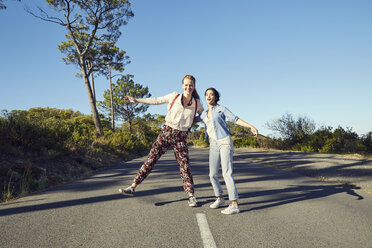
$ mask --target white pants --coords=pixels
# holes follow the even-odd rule
[[[209,164],[209,175],[214,192],[216,197],[222,196],[223,192],[221,185],[218,178],[218,173],[221,164],[222,174],[227,188],[229,199],[230,201],[238,199],[238,195],[237,191],[233,177],[233,153],[234,151],[233,142],[230,136],[220,140],[216,140],[212,138],[209,139],[210,143]]]

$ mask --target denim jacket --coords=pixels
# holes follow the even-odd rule
[[[236,121],[240,118],[235,115],[229,110],[225,107],[220,105],[216,106],[216,105],[212,107],[212,116],[214,128],[215,128],[216,136],[218,140],[230,135],[230,130],[227,124],[226,119],[227,119],[232,122],[236,123]],[[199,118],[196,118],[196,121],[200,121],[202,120],[204,121],[207,115],[208,107],[207,109],[203,111]],[[208,131],[205,124],[206,134],[206,138],[208,135]]]

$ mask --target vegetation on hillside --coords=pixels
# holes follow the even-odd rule
[[[144,154],[152,143],[159,131],[159,127],[147,125],[144,119],[140,118],[134,119],[135,133],[130,133],[126,125],[114,131],[109,128],[110,124],[107,120],[101,119],[105,133],[104,137],[97,136],[94,123],[91,117],[71,110],[64,110],[49,108],[34,108],[27,111],[3,111],[0,120],[0,187],[2,193],[1,198],[5,200],[34,191],[44,189],[57,184],[91,174],[94,170],[102,168],[119,160],[126,160]]]
[[[286,150],[291,150],[307,152],[341,153],[339,154],[357,153],[367,155],[372,153],[372,131],[361,137],[350,128],[345,129],[340,126],[336,128],[322,126],[317,129],[314,121],[306,117],[298,117],[296,120],[292,115],[287,113],[280,118],[266,125],[273,130],[279,132],[282,138],[276,139],[278,147],[275,148]]]
[[[94,123],[91,116],[69,110],[65,110],[50,108],[33,108],[27,111],[15,110],[9,112],[4,110],[0,117],[0,178],[1,200],[4,201],[68,181],[89,175],[96,170],[111,165],[116,162],[133,158],[141,155],[145,155],[156,138],[164,121],[164,116],[147,114],[141,117],[137,116],[132,119],[131,128],[127,121],[114,131],[109,120],[101,116],[101,120],[105,133],[103,137],[97,135]],[[312,121],[306,118],[295,119],[287,114],[270,125],[272,126],[280,124],[280,128],[276,127],[272,129],[281,131],[282,137],[278,138],[265,137],[261,135],[255,139],[249,130],[233,124],[229,123],[235,148],[244,147],[270,149],[291,150],[307,152],[347,153],[372,154],[372,132],[360,137],[350,129],[323,127],[317,129],[308,127],[313,125]],[[205,129],[195,124],[188,138],[189,145],[208,147],[208,142],[205,138]]]

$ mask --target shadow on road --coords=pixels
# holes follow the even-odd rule
[[[260,205],[249,210],[257,210],[279,206],[296,202],[309,200],[326,197],[333,195],[342,193],[346,193],[352,196],[356,196],[356,200],[360,200],[365,199],[353,190],[341,185],[318,185],[312,186],[294,185],[290,185],[290,187],[283,189],[264,190],[264,191],[247,192],[240,194],[240,198],[249,200],[246,203],[242,203],[239,205]],[[250,201],[249,199],[263,196],[272,196],[269,200],[254,201]]]
[[[240,164],[241,156],[237,161],[234,174],[237,174],[236,181],[240,199],[240,205],[255,205],[249,210],[258,210],[303,201],[320,198],[342,193],[346,193],[354,197],[358,200],[364,199],[352,189],[341,185],[333,185],[323,184],[307,186],[303,185],[292,185],[283,189],[255,190],[250,187],[249,183],[276,180],[288,180],[299,176],[292,173],[283,172],[281,173],[274,173],[272,168],[246,162]],[[131,182],[137,171],[143,162],[141,161],[127,163],[110,169],[106,172],[98,174],[86,179],[57,187],[48,191],[48,193],[53,193],[53,191],[84,191],[108,188],[116,193],[48,203],[44,203],[27,206],[15,206],[3,205],[0,209],[0,216],[4,216],[53,209],[111,201],[122,200],[127,200],[131,196],[126,196],[115,192],[118,184],[127,183]],[[198,198],[201,206],[214,200],[214,196],[208,176],[207,156],[205,155],[205,151],[196,151],[191,158],[192,172],[194,176],[196,192],[201,189],[206,188],[210,189],[210,197],[202,197]],[[173,156],[158,162],[153,172],[157,175],[149,175],[159,180],[179,177],[179,168]],[[168,192],[182,191],[182,185],[180,178],[179,186],[163,186],[155,185],[154,189],[146,190],[136,192],[134,197],[143,197],[170,193]],[[184,198],[155,203],[155,206],[161,206],[175,202],[188,200]],[[254,199],[262,196],[265,200]]]
[[[249,192],[240,192],[240,205],[262,205],[249,210],[257,210],[288,204],[296,202],[326,197],[334,194],[345,193],[354,196],[359,200],[363,199],[363,197],[357,194],[352,190],[341,185],[327,185],[305,186],[298,185],[300,186],[294,186],[284,189],[277,189]],[[0,216],[12,215],[16,214],[68,207],[117,200],[124,200],[132,196],[128,196],[119,194],[113,194],[109,195],[99,196],[77,199],[27,206],[9,208],[5,209],[0,209]],[[152,196],[158,194],[164,194],[180,190],[180,187],[170,187],[158,188],[150,190],[136,192],[135,197],[141,197]],[[199,205],[201,206],[214,200],[214,195],[210,197],[199,197]],[[187,198],[180,199],[163,202],[159,202],[155,203],[155,206],[162,206],[168,204],[187,200]],[[261,201],[250,201],[249,199],[263,196],[270,196],[270,199]],[[209,183],[195,185],[198,188],[211,187]],[[239,186],[239,182],[237,182],[238,188]]]
[[[335,154],[312,153],[294,152],[279,152],[257,151],[250,151],[248,152],[243,150],[238,152],[234,157],[235,161],[245,160],[250,160],[253,162],[265,164],[280,169],[295,169],[302,174],[314,177],[320,175],[324,177],[340,176],[351,177],[361,177],[365,178],[372,175],[372,161],[368,159],[354,159]],[[323,167],[313,166],[322,163],[327,163],[328,165]]]
[[[63,201],[49,203],[39,204],[28,206],[17,207],[5,209],[1,209],[0,212],[0,216],[2,216],[18,214],[29,212],[41,211],[51,209],[56,209],[65,207],[69,207],[79,205],[89,204],[94,203],[106,201],[118,200],[123,198],[121,195],[117,194],[113,194],[111,195],[99,196],[86,198],[78,199]]]

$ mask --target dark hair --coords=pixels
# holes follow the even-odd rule
[[[190,75],[186,75],[182,80],[182,85],[184,81],[184,79],[189,79],[193,81],[194,85],[194,89],[192,93],[192,95],[195,99],[199,99],[200,100],[199,94],[197,93],[196,88],[196,81],[194,76]]]
[[[205,92],[205,96],[208,90],[212,90],[214,94],[215,98],[215,104],[217,104],[217,103],[220,99],[220,94],[219,93],[215,88],[211,87],[212,88],[208,88]]]

